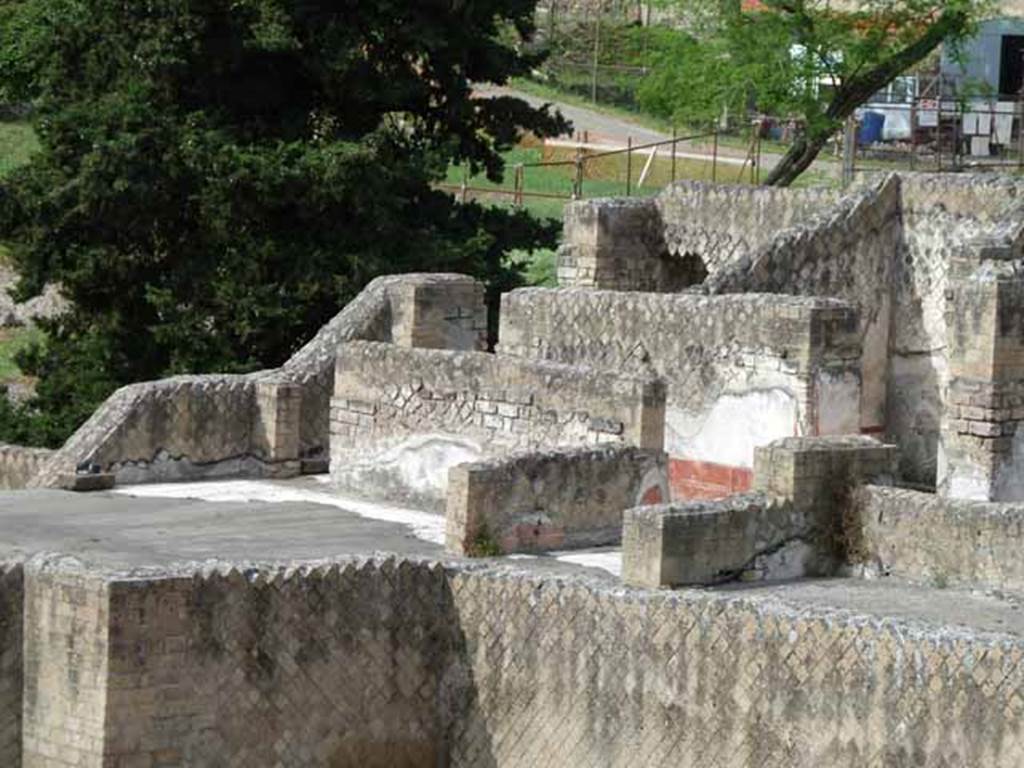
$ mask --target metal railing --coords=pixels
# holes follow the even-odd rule
[[[671,139],[639,143],[628,137],[625,146],[595,142],[585,133],[571,140],[545,142],[545,151],[572,151],[573,157],[562,160],[546,160],[516,164],[510,167],[511,184],[499,186],[483,186],[476,184],[465,174],[461,184],[441,183],[438,188],[456,195],[464,202],[477,197],[498,196],[511,198],[512,205],[522,206],[527,198],[570,201],[587,197],[587,181],[604,182],[601,197],[609,194],[608,184],[622,183],[622,194],[628,197],[638,193],[643,188],[656,191],[666,184],[651,184],[654,166],[659,158],[668,163],[668,185],[687,177],[679,173],[679,160],[700,161],[707,165],[711,182],[726,181],[756,183],[760,176],[761,148],[760,134],[755,123],[751,128],[749,145],[744,155],[723,155],[721,137],[717,130],[681,135],[674,131]],[[529,183],[530,171],[564,169],[567,191],[562,193],[533,189]],[[608,179],[592,170],[599,162],[622,157],[625,167],[622,179]],[[681,152],[679,144],[705,140],[710,143],[710,150],[695,151],[691,148]]]

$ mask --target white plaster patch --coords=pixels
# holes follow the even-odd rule
[[[581,566],[602,569],[617,577],[621,577],[622,571],[622,549],[610,550],[606,549],[597,551],[554,552],[550,555],[559,561]]]
[[[696,414],[669,407],[666,413],[666,450],[672,456],[733,466],[752,468],[755,448],[766,445],[776,440],[798,434],[798,402],[790,392],[778,388],[770,388],[737,395],[727,394],[719,398],[707,413]]]
[[[851,372],[838,375],[827,372],[823,372],[818,375],[816,385],[817,399],[818,435],[836,435],[859,434],[861,425],[861,385],[859,377]]]
[[[1016,502],[1024,500],[1024,430],[1018,429],[1013,438],[1010,457],[997,468],[993,484],[994,488],[993,500],[1001,502]]]
[[[414,536],[428,542],[444,545],[446,519],[441,515],[360,500],[340,495],[335,492],[327,492],[270,481],[246,480],[234,481],[162,484],[157,484],[114,489],[114,493],[135,497],[189,499],[216,502],[312,503],[336,507],[368,519],[405,525],[410,528]],[[326,476],[318,476],[314,479],[321,483],[331,482]]]
[[[483,448],[478,442],[464,438],[439,433],[415,436],[379,451],[370,451],[364,456],[351,458],[345,461],[332,460],[332,477],[352,487],[374,482],[387,476],[403,489],[412,492],[442,499],[446,496],[449,470],[456,465],[479,461],[484,455]]]
[[[941,439],[937,447],[938,487],[941,494],[949,498],[980,501],[991,501],[990,482],[978,466],[967,466],[950,462]]]

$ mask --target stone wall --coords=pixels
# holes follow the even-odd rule
[[[859,526],[858,561],[872,572],[892,575],[941,587],[962,587],[1024,593],[1024,564],[1020,554],[1024,545],[1024,506],[953,499],[909,490],[869,486],[858,489],[853,498],[852,511]]]
[[[785,436],[856,433],[860,426],[860,351],[856,313],[846,304],[832,300],[748,294],[710,297],[690,294],[672,295],[565,289],[522,289],[503,295],[498,352],[531,359],[592,366],[601,370],[654,372],[667,382],[665,448],[672,458],[673,493],[686,498],[718,497],[750,488],[755,448]]]
[[[325,456],[328,444],[329,399],[333,384],[336,347],[351,339],[372,339],[403,345],[481,350],[486,344],[487,324],[483,285],[466,276],[413,274],[381,278],[373,282],[280,369],[242,376],[217,375],[180,377],[128,386],[114,393],[68,441],[26,481],[14,472],[23,466],[19,447],[10,447],[11,487],[58,485],[61,477],[87,464],[115,474],[119,482],[132,483],[242,475],[284,477],[298,473],[300,459]]]
[[[332,452],[330,469],[337,485],[387,497],[400,497],[444,509],[448,470],[454,465],[520,450],[616,443],[660,449],[663,441],[664,415],[664,388],[656,379],[491,354],[402,349],[394,345],[357,342],[339,348],[331,417]]]
[[[597,448],[567,449],[514,455],[483,462],[456,465],[449,472],[446,518],[446,543],[448,551],[460,555],[489,555],[595,546],[619,543],[622,533],[623,510],[642,504],[657,504],[669,498],[667,463],[664,453],[630,447],[605,446]]]
[[[0,444],[0,489],[8,490],[25,488],[33,477],[37,475],[52,457],[53,451],[47,449],[35,448],[6,444]]]
[[[855,308],[858,316],[862,380],[860,431],[870,434],[884,434],[886,424],[889,370],[889,342],[892,308],[891,284],[902,237],[900,214],[900,180],[896,177],[888,177],[877,185],[842,198],[832,207],[819,212],[801,211],[803,217],[786,229],[778,231],[770,242],[735,259],[725,268],[708,278],[702,288],[709,293],[763,293],[840,298]],[[794,203],[780,206],[783,211],[790,211]],[[798,202],[804,193],[797,193],[793,199]]]
[[[738,579],[773,579],[798,578],[819,569],[812,562],[818,555],[805,539],[806,527],[803,517],[790,500],[771,497],[762,493],[735,494],[720,501],[691,502],[673,506],[644,506],[626,510],[623,520],[623,579],[631,585],[653,587],[712,584]]]
[[[579,577],[530,576],[507,568],[487,570],[420,562],[386,560],[313,565],[286,571],[242,568],[223,573],[107,574],[106,603],[96,605],[87,594],[78,605],[81,629],[95,626],[110,668],[106,676],[93,681],[91,662],[67,621],[29,640],[65,650],[50,675],[50,706],[62,709],[102,685],[95,724],[70,719],[47,735],[88,744],[93,751],[44,751],[38,731],[26,740],[25,765],[243,765],[253,768],[329,768],[333,766],[511,768],[538,766],[787,766],[962,765],[1010,768],[1024,759],[1024,725],[1018,711],[1024,691],[1024,643],[1015,635],[972,631],[803,604],[753,593],[625,590]],[[73,574],[69,583],[51,582],[53,597],[79,595]],[[83,664],[84,677],[69,673],[68,662]]]
[[[863,385],[861,431],[884,435],[901,446],[901,472],[906,479],[931,486],[937,484],[940,434],[951,375],[946,349],[950,342],[947,320],[950,266],[965,246],[983,236],[991,242],[1011,240],[1024,220],[1024,181],[998,175],[910,174],[891,175],[869,174],[844,193],[832,190],[754,190],[694,183],[679,184],[649,201],[602,200],[570,206],[560,261],[563,285],[622,290],[677,291],[691,285],[706,293],[761,292],[835,297],[851,303],[859,313]]]
[[[570,203],[566,208],[563,244],[558,255],[558,280],[561,287],[634,291],[674,292],[730,271],[742,260],[772,243],[780,231],[802,224],[829,211],[844,199],[842,192],[828,189],[787,190],[681,181],[653,199],[600,199]]]
[[[901,471],[907,479],[926,484],[936,484],[939,437],[944,408],[944,393],[949,383],[947,297],[952,260],[967,243],[985,234],[994,234],[1015,217],[1024,193],[1024,184],[1020,180],[992,175],[904,174],[900,176],[903,243],[894,271],[892,338],[887,420],[889,438],[901,444]]]
[[[1021,640],[1001,635],[976,635],[807,606],[798,607],[748,594],[608,591],[576,583],[457,573],[450,578],[474,688],[469,715],[456,724],[452,764],[458,766],[628,766],[838,766],[1016,766],[1021,760],[1024,731],[1017,701],[1024,681]]]
[[[329,452],[329,412],[334,380],[336,350],[342,343],[361,340],[464,350],[485,349],[487,337],[487,315],[482,284],[466,276],[439,274],[410,274],[378,278],[282,367],[282,374],[290,381],[302,385],[303,399],[300,446],[302,457],[326,457]]]
[[[897,450],[866,436],[787,438],[756,449],[754,493],[735,495],[717,502],[690,502],[634,508],[625,512],[623,531],[623,579],[630,584],[647,587],[711,584],[740,578],[746,581],[785,580],[808,576],[827,576],[837,574],[851,559],[846,500],[854,487],[863,481],[892,482],[896,470]]]
[[[239,570],[159,580],[122,578],[110,584],[110,678],[117,681],[107,698],[105,764],[150,766],[171,765],[203,766],[226,765],[307,768],[315,766],[413,767],[440,765],[448,749],[446,728],[459,701],[445,689],[465,682],[445,677],[454,642],[450,598],[442,570],[417,564],[388,562],[330,565],[286,572]]]
[[[938,486],[942,493],[954,497],[984,500],[1024,500],[1024,364],[1024,278],[1020,275],[1024,254],[1024,205],[1015,217],[1005,221],[1006,226],[965,244],[950,261],[946,293],[946,358],[948,370],[939,447]]]
[[[108,583],[101,575],[89,573],[74,563],[49,562],[42,558],[26,565],[24,596],[24,653],[23,763],[26,768],[68,766],[98,768],[106,764],[105,718],[108,693],[112,686],[108,663],[110,617]]]
[[[20,565],[11,563],[0,563],[0,764],[9,768],[21,768],[23,672],[23,573]]]

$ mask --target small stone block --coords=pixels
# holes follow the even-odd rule
[[[116,477],[113,473],[79,474],[69,474],[61,475],[58,485],[61,489],[77,492],[92,492],[112,489],[116,483]]]
[[[305,459],[301,460],[301,475],[314,475],[327,474],[329,471],[329,460],[325,458],[319,459]]]

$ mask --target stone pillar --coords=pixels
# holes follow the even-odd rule
[[[1018,272],[1020,249],[1009,242],[996,245],[988,241],[969,242],[951,261],[946,311],[949,384],[945,394],[939,445],[938,492],[953,498],[1000,501],[1024,500],[1024,433],[1019,428],[1024,416],[1024,276]]]
[[[298,384],[271,379],[258,382],[256,396],[256,415],[253,431],[254,452],[266,462],[268,475],[275,477],[293,477],[300,473],[299,453],[302,388]]]
[[[396,345],[413,348],[445,349],[463,351],[485,351],[488,345],[488,319],[484,287],[479,281],[463,276],[438,276],[434,279],[407,279],[389,290],[392,315],[392,340]]]
[[[650,200],[604,200],[571,203],[566,209],[563,242],[557,257],[557,274],[559,287],[589,288],[615,290],[656,291],[664,290],[661,255],[664,250],[660,219],[655,203]]]
[[[105,724],[110,646],[109,597],[106,580],[98,575],[34,563],[25,577],[24,610],[24,696],[22,761],[25,766],[77,766],[98,768],[104,764]]]

